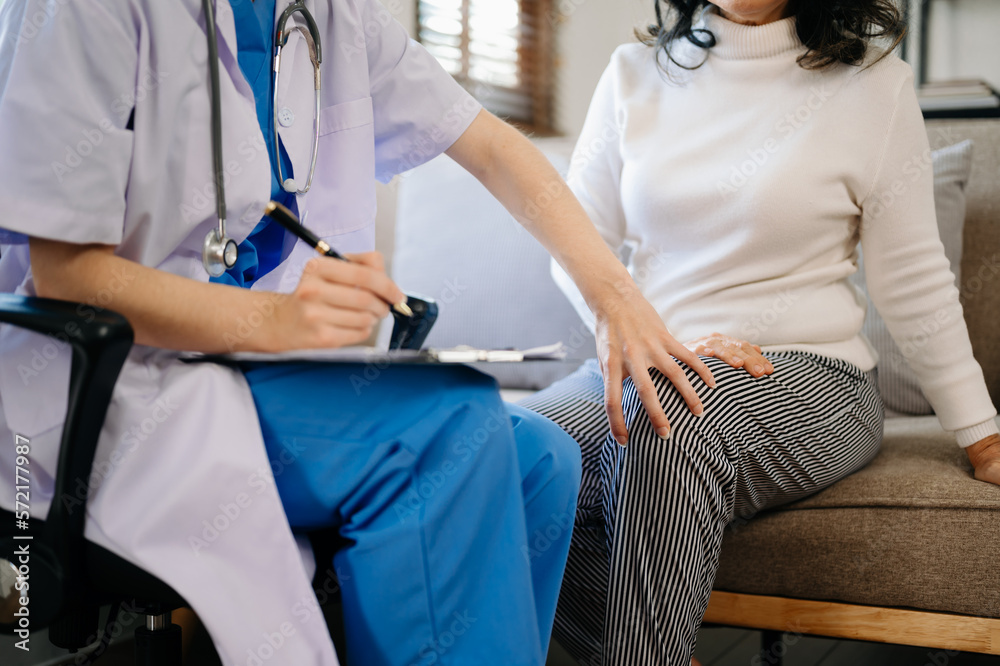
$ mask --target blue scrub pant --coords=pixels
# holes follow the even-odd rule
[[[494,380],[465,366],[391,366],[384,369],[352,364],[292,364],[247,366],[244,371],[253,394],[270,460],[282,460],[275,481],[291,526],[298,531],[334,526],[348,543],[333,559],[341,585],[349,663],[367,666],[425,664],[544,664],[568,550],[581,472],[579,446],[555,424],[527,410],[501,402]]]

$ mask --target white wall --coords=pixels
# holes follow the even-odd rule
[[[929,79],[942,80],[961,78],[979,78],[987,80],[994,88],[1000,90],[1000,3],[996,0],[934,0],[932,6],[929,51]]]
[[[556,128],[568,134],[577,134],[583,124],[593,91],[615,48],[622,43],[635,41],[634,28],[645,26],[654,19],[652,0],[556,0],[555,5],[562,15],[557,30]]]
[[[576,134],[582,125],[592,92],[615,46],[634,39],[633,28],[647,25],[653,18],[653,0],[554,0],[556,8],[562,13],[557,32],[558,41],[556,107],[557,128],[568,134]],[[929,72],[931,79],[983,78],[1000,90],[1000,0],[933,0]],[[413,35],[415,19],[415,0],[382,0]]]

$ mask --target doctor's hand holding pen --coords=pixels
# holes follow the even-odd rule
[[[377,252],[346,256],[348,262],[326,257],[314,257],[306,265],[299,283],[293,293],[279,296],[270,332],[274,337],[263,344],[275,350],[282,349],[339,347],[361,343],[370,337],[376,325],[391,312],[389,304],[405,301],[405,295],[386,274],[382,255]]]
[[[307,264],[295,291],[288,295],[191,280],[114,255],[113,245],[83,245],[32,237],[29,242],[36,291],[39,296],[88,303],[99,303],[126,316],[135,331],[135,343],[167,349],[213,353],[240,351],[273,352],[305,348],[336,347],[360,343],[368,338],[376,322],[390,312],[387,302],[397,303],[406,297],[385,273],[382,257],[377,252],[350,256],[347,261],[318,256]],[[265,315],[257,326],[245,327],[254,312]],[[101,293],[114,291],[111,301],[100,300]]]

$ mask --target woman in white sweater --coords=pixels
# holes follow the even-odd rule
[[[656,369],[624,380],[608,370],[619,352],[597,324],[600,357],[526,403],[559,423],[583,449],[584,477],[572,549],[554,631],[583,664],[687,664],[715,576],[723,529],[730,520],[809,495],[864,466],[877,452],[882,436],[882,409],[874,374],[877,356],[861,334],[866,302],[847,281],[857,268],[857,244],[863,248],[870,294],[898,343],[920,337],[921,353],[909,359],[941,422],[968,451],[979,479],[1000,484],[1000,444],[991,401],[961,316],[948,316],[938,332],[927,338],[920,324],[961,308],[936,227],[928,144],[908,65],[869,44],[875,36],[899,39],[903,28],[897,11],[889,0],[857,0],[841,3],[800,0],[658,1],[657,22],[643,43],[619,47],[598,86],[572,163],[569,183],[609,246],[629,258],[633,279],[673,335],[704,358],[718,385],[710,389],[693,370],[686,372],[704,404],[688,409],[681,393]]]

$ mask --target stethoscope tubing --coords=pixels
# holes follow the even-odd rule
[[[317,62],[322,62],[321,42],[318,27],[312,15],[308,10],[303,0],[294,0],[282,13],[277,22],[275,33],[275,42],[274,46],[277,53],[287,43],[287,35],[284,34],[286,24],[293,13],[300,12],[307,24],[309,32],[313,38],[314,42]]]
[[[226,234],[226,203],[223,160],[221,99],[217,35],[213,0],[202,0],[205,15],[210,79],[211,115],[211,141],[216,198],[217,228],[209,232],[205,239],[202,251],[203,265],[211,277],[218,277],[235,265],[238,255],[236,243]],[[277,155],[278,174],[282,187],[289,193],[304,194],[310,190],[314,177],[318,156],[321,98],[321,40],[317,24],[302,0],[296,0],[284,9],[278,20],[275,33],[275,43],[272,121],[272,127],[275,150],[279,147],[277,97],[281,50],[287,42],[288,35],[286,29],[287,22],[294,13],[301,13],[308,27],[308,31],[296,25],[292,30],[298,30],[306,40],[314,72],[314,106],[313,123],[314,127],[311,163],[304,189],[298,189],[292,179],[285,180],[282,168],[281,155]]]
[[[216,25],[212,0],[203,0],[206,22],[206,31],[209,37],[208,42],[208,53],[211,93],[211,137],[218,223],[219,239],[224,238],[226,234],[225,224],[227,216],[223,164],[222,131],[220,82],[218,48],[216,37]]]
[[[279,144],[278,131],[278,96],[281,61],[281,52],[291,31],[298,31],[306,41],[314,75],[314,104],[312,150],[310,166],[305,186],[299,190],[291,179],[286,180],[283,173],[282,161],[279,154],[277,161],[279,181],[286,192],[304,194],[310,190],[313,180],[317,163],[320,126],[319,122],[321,105],[321,64],[322,58],[320,42],[314,19],[302,3],[298,2],[286,8],[279,19],[276,30],[274,63],[273,67],[274,79],[272,94],[272,123],[274,144],[276,148]],[[309,27],[308,31],[298,25],[286,33],[285,25],[289,17],[296,11],[301,12]]]

